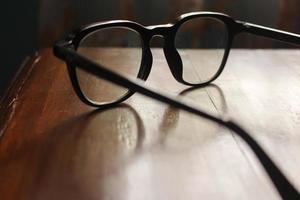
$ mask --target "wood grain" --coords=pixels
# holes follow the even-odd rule
[[[246,145],[229,131],[202,119],[136,94],[120,106],[104,110],[96,110],[83,104],[77,97],[72,89],[64,63],[54,58],[49,48],[39,52],[38,60],[34,59],[25,66],[23,74],[27,74],[26,78],[21,74],[10,91],[10,99],[17,97],[8,113],[0,128],[4,130],[0,142],[0,189],[1,199],[161,199],[280,199],[262,168]],[[300,189],[299,152],[300,108],[298,104],[300,100],[300,52],[296,50],[234,50],[222,75],[214,84],[204,88],[189,89],[175,81],[169,70],[161,49],[152,49],[154,57],[153,69],[146,84],[167,92],[180,95],[188,101],[193,101],[207,111],[220,114],[226,113],[249,130],[276,162],[298,189]],[[2,102],[1,113],[9,105]]]

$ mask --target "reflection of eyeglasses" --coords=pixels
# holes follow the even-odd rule
[[[300,44],[300,36],[298,35],[243,22],[236,21],[225,15],[217,13],[194,13],[183,15],[173,24],[144,27],[133,22],[125,21],[113,21],[95,24],[82,29],[70,35],[67,39],[57,43],[54,47],[54,52],[56,56],[67,62],[72,83],[79,97],[86,103],[93,106],[110,106],[120,102],[128,98],[135,92],[143,94],[147,96],[215,122],[228,128],[245,140],[257,156],[283,199],[300,199],[299,193],[297,191],[263,150],[250,135],[236,124],[231,121],[224,120],[204,112],[177,99],[145,87],[144,85],[125,76],[132,75],[137,78],[145,80],[148,76],[150,72],[152,60],[149,42],[153,36],[158,35],[165,37],[164,51],[172,73],[178,82],[189,85],[201,85],[209,83],[219,76],[224,67],[229,52],[231,41],[236,34],[244,31],[291,43]],[[202,24],[199,29],[195,26],[200,38],[207,37],[207,41],[195,41],[189,37],[191,41],[183,42],[181,47],[180,40],[185,37],[183,33],[182,38],[176,39],[181,35],[180,31],[194,27],[194,24],[190,25],[185,24],[191,23],[195,20],[199,20]],[[220,51],[223,51],[219,65],[215,72],[204,78],[202,75],[207,75],[206,67],[211,67],[210,65],[215,62],[214,56],[219,55]],[[195,54],[194,63],[201,65],[196,67],[189,63],[192,60],[189,57]],[[92,91],[84,91],[86,84],[93,84]],[[141,48],[138,49],[133,36],[137,36]],[[212,61],[196,60],[203,55]],[[186,66],[183,58],[186,56],[189,58]],[[185,48],[195,48],[195,46],[202,50],[190,50]],[[214,39],[219,37],[223,38],[222,41]],[[218,26],[210,25],[213,23],[218,24]],[[100,99],[92,99],[89,97],[95,97]],[[135,63],[138,67],[134,69]],[[101,89],[105,92],[101,94]],[[187,30],[187,34],[191,33]],[[185,46],[190,44],[193,46]],[[220,30],[223,30],[220,35]]]

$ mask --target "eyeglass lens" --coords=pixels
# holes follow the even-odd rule
[[[182,24],[178,30],[176,34],[175,41],[175,46],[180,54],[183,66],[183,80],[191,84],[199,84],[204,83],[211,80],[217,73],[220,68],[225,52],[227,44],[228,33],[226,25],[223,22],[213,18],[199,17],[187,21]]]
[[[77,50],[78,53],[101,65],[106,67],[109,69],[126,77],[136,78],[140,68],[142,57],[142,42],[139,33],[125,27],[113,27],[98,30],[86,36],[80,43]],[[128,93],[128,89],[116,85],[107,81],[98,78],[78,68],[76,70],[77,79],[82,93],[90,100],[96,103],[108,103],[113,102],[121,98]]]

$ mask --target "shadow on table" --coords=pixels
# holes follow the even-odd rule
[[[45,134],[45,138],[37,144],[31,144],[34,146],[33,155],[26,155],[25,162],[29,160],[33,160],[34,163],[28,163],[32,168],[32,172],[28,172],[26,176],[27,178],[31,173],[33,177],[29,179],[27,184],[30,188],[34,188],[34,194],[38,199],[44,196],[51,196],[55,199],[94,199],[94,197],[89,195],[109,196],[114,195],[113,199],[121,199],[122,195],[126,190],[126,183],[127,179],[126,174],[121,172],[129,164],[134,160],[134,156],[141,146],[143,142],[145,133],[144,126],[137,112],[131,106],[124,104],[113,108],[88,112],[64,121],[60,123]],[[107,186],[113,185],[112,189]],[[119,191],[118,194],[112,191]],[[29,159],[30,156],[34,159]]]

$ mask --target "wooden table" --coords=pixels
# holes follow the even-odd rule
[[[197,117],[136,94],[120,106],[105,110],[96,110],[82,103],[72,90],[64,63],[53,57],[50,49],[45,49],[28,59],[1,104],[0,130],[2,135],[0,142],[0,199],[128,199],[132,200],[163,199],[280,199],[270,180],[252,152],[242,140],[224,128]],[[233,50],[224,72],[214,84],[204,88],[190,90],[173,80],[161,50],[154,49],[154,63],[147,85],[175,94],[180,94],[188,101],[192,101],[208,112],[227,114],[245,127],[262,146],[296,187],[300,191],[300,50]]]

